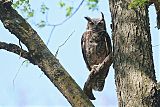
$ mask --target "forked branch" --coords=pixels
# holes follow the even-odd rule
[[[9,44],[4,42],[0,42],[0,49],[3,49],[16,54],[24,58],[29,60],[29,53],[26,51],[22,49],[18,46],[15,44],[9,43]]]

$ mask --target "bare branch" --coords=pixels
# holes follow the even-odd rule
[[[53,26],[48,39],[47,42],[47,46],[49,44],[51,37],[56,26]]]
[[[10,43],[8,44],[4,42],[0,42],[0,49],[2,49],[6,50],[10,52],[12,52],[24,58],[29,60],[30,58],[29,57],[29,53],[21,48],[15,44]]]
[[[28,61],[29,60],[25,60],[25,61],[23,61],[15,75],[13,79],[13,87],[15,90],[15,81],[17,77],[20,72],[21,68],[26,61]]]
[[[149,0],[150,5],[151,4],[154,4],[156,10],[157,18],[157,26],[156,26],[159,30],[160,28],[160,1],[158,0]]]
[[[85,0],[82,0],[78,6],[72,14],[61,22],[60,23],[51,25],[52,24],[47,24],[50,26],[57,26],[61,25],[67,21],[73,16],[74,16],[75,13],[79,10],[82,5],[84,1]]]
[[[54,30],[57,26],[59,26],[63,24],[67,21],[72,17],[75,15],[73,14],[77,14],[76,13],[80,8],[84,1],[85,0],[82,0],[78,6],[72,14],[61,22],[57,24],[48,24],[46,25],[48,26],[52,26],[52,29],[50,33],[49,37],[47,41],[47,46],[49,43]],[[46,14],[46,19],[47,23],[48,23],[48,18]]]
[[[160,44],[158,44],[153,46],[151,47],[155,47],[160,46]]]
[[[73,34],[75,31],[73,31],[68,37],[58,48],[56,52],[55,57],[57,57],[59,50],[62,46],[64,46],[69,39]]]

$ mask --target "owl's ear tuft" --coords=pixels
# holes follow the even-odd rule
[[[87,21],[92,22],[92,19],[89,17],[84,17]]]
[[[104,14],[101,12],[102,19],[100,20],[104,20]]]

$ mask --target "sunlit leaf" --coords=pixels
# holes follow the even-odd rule
[[[97,7],[98,3],[98,0],[87,0],[87,4],[88,8],[89,9],[93,11],[94,10],[98,10],[98,5]]]
[[[46,26],[46,22],[43,20],[42,20],[35,26],[39,26],[37,27],[42,28]]]
[[[129,9],[134,8],[136,8],[140,6],[141,7],[145,5],[148,1],[149,0],[134,0],[129,4],[128,8],[129,6]]]
[[[64,7],[65,5],[65,3],[61,1],[57,4],[61,7]]]
[[[73,8],[74,7],[69,6],[67,7],[66,8],[66,16],[70,16],[72,12]]]
[[[45,14],[48,9],[49,11],[49,8],[44,4],[42,4],[41,7],[41,13]]]

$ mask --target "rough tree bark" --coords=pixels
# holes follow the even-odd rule
[[[118,103],[119,107],[160,107],[160,95],[159,91],[156,86],[157,85],[153,61],[152,51],[151,38],[148,13],[148,8],[149,7],[145,6],[141,8],[140,7],[136,9],[128,9],[128,6],[131,1],[132,0],[109,0],[110,9],[111,13],[112,21],[112,29],[113,47],[113,51],[114,59],[113,64],[115,71],[115,80],[117,89]]]
[[[113,51],[114,61],[115,77],[119,107],[160,107],[160,92],[156,81],[154,67],[152,53],[151,39],[149,23],[148,12],[148,7],[141,8],[135,9],[128,9],[128,5],[131,0],[109,0],[112,20]],[[45,74],[50,80],[61,92],[67,99],[70,104],[75,107],[92,107],[93,105],[89,100],[86,95],[85,96],[80,88],[70,76],[46,46],[37,33],[14,9],[10,8],[8,9],[4,8],[3,0],[0,0],[0,19],[4,25],[4,27],[10,31],[13,34],[27,47],[28,51],[24,50],[20,47],[14,44],[8,44],[0,41],[0,49],[4,49],[19,55],[27,59],[32,63],[39,66],[39,67]]]
[[[7,5],[7,3],[4,7],[4,1],[6,0],[1,0],[0,3],[0,19],[2,22],[5,28],[7,29],[13,34],[27,47],[28,51],[24,50],[20,47],[14,44],[9,44],[2,42],[0,42],[0,49],[4,49],[8,51],[12,52],[21,56],[27,59],[32,63],[38,66],[50,80],[66,98],[70,104],[74,107],[88,107],[88,106],[92,107],[93,105],[88,98],[83,92],[81,89],[71,77],[65,70],[59,62],[55,57],[49,50],[40,37],[34,29],[27,23],[25,19],[20,16],[17,11]]]

